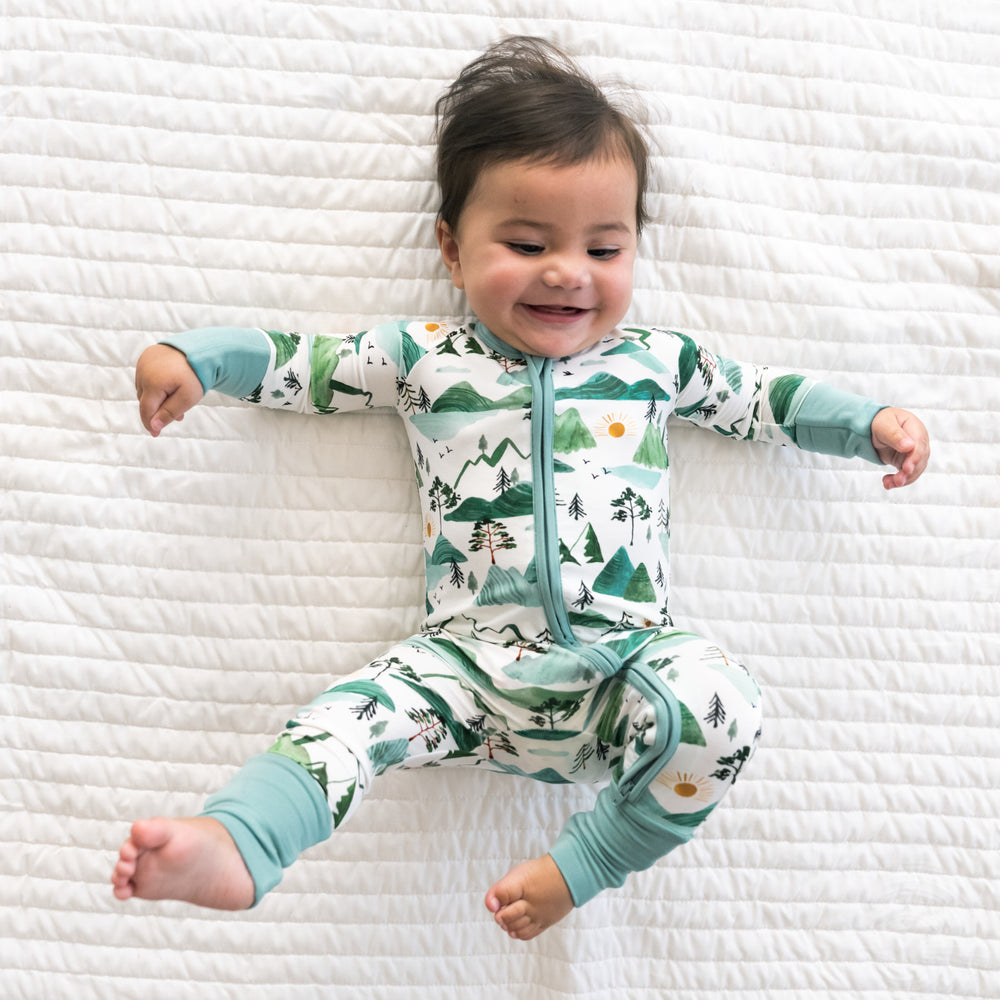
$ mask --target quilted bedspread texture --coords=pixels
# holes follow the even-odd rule
[[[1000,5],[972,0],[547,0],[171,0],[8,0],[0,6],[0,832],[0,1000],[307,1000],[659,1000],[996,1000],[1000,995],[1000,431]],[[761,751],[696,839],[527,944],[507,939],[483,907],[484,890],[513,863],[546,850],[570,814],[593,803],[594,786],[550,786],[477,771],[437,770],[385,775],[349,826],[307,852],[257,908],[236,914],[112,897],[110,867],[133,818],[195,812],[247,757],[266,748],[296,708],[418,627],[423,606],[422,518],[402,424],[386,411],[318,418],[265,411],[216,394],[154,441],[139,426],[133,368],[143,347],[175,331],[214,324],[347,335],[392,318],[461,318],[465,305],[444,274],[434,242],[433,101],[475,53],[509,32],[554,39],[597,77],[628,80],[647,107],[656,174],[628,320],[679,329],[724,355],[795,369],[918,414],[932,433],[932,465],[917,485],[886,494],[874,465],[729,440],[679,425],[673,433],[672,609],[676,622],[739,652],[766,691]]]

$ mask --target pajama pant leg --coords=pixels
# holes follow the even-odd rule
[[[573,815],[551,851],[570,888],[575,903],[579,906],[605,888],[622,885],[629,872],[646,868],[675,847],[686,842],[732,786],[756,747],[760,724],[760,690],[747,671],[715,645],[685,632],[663,632],[625,660],[622,675],[630,684],[618,725],[627,743],[615,781],[598,795],[594,811]]]
[[[282,872],[302,851],[326,838],[352,816],[377,776],[391,768],[419,767],[444,761],[475,763],[483,754],[484,737],[478,734],[490,718],[472,692],[462,686],[443,661],[423,650],[403,645],[339,682],[297,714],[269,752],[250,759],[225,788],[208,799],[203,814],[220,820],[233,837],[255,882],[255,902],[280,881]]]
[[[759,723],[759,691],[745,670],[709,643],[685,633],[658,632],[645,639],[623,661],[622,675],[605,682],[579,680],[573,651],[556,649],[531,663],[510,660],[513,651],[486,643],[444,644],[433,651],[407,642],[337,684],[296,715],[270,752],[251,759],[228,787],[208,801],[205,812],[227,825],[254,879],[257,899],[280,881],[282,871],[306,848],[321,841],[353,815],[376,776],[388,770],[444,763],[471,764],[548,781],[615,780],[599,794],[594,811],[573,816],[551,851],[578,906],[606,887],[621,885],[629,872],[646,868],[678,844],[686,842],[733,782],[752,752]],[[493,683],[509,677],[540,676],[547,671],[547,687],[502,690]]]

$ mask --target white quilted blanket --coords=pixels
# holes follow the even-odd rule
[[[0,730],[0,999],[345,1000],[654,1000],[922,1000],[1000,997],[1000,653],[999,410],[1000,342],[1000,5],[943,0],[635,0],[273,0],[8,0],[0,6],[0,302],[3,588]],[[594,789],[542,786],[475,772],[388,776],[349,828],[310,852],[255,911],[234,915],[111,898],[111,861],[133,817],[194,811],[246,756],[265,748],[295,707],[417,626],[422,606],[421,521],[401,427],[387,414],[302,419],[214,397],[155,442],[140,429],[130,379],[143,346],[179,328],[217,324],[350,333],[387,318],[461,314],[433,247],[432,104],[443,86],[484,45],[510,31],[547,34],[596,72],[633,81],[650,104],[658,174],[631,318],[684,330],[729,355],[797,368],[919,413],[933,434],[933,467],[915,487],[887,496],[873,467],[679,430],[674,434],[674,613],[679,621],[741,652],[767,689],[765,740],[753,767],[696,841],[526,945],[507,940],[482,907],[482,892],[511,862],[541,851]]]

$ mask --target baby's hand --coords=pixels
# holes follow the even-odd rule
[[[930,457],[929,435],[923,424],[914,414],[902,409],[890,407],[880,411],[872,421],[871,430],[872,445],[882,462],[896,467],[897,473],[883,476],[884,489],[889,490],[913,483],[923,472]]]
[[[170,346],[159,344],[146,349],[137,361],[135,381],[142,424],[153,437],[158,437],[163,428],[172,422],[182,420],[185,413],[200,401],[204,394],[202,384],[182,352]]]

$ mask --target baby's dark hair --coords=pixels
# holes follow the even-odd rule
[[[455,231],[462,210],[484,168],[517,159],[568,167],[596,157],[624,157],[635,165],[638,184],[636,211],[637,234],[648,221],[646,197],[649,169],[649,150],[642,129],[630,115],[613,104],[595,81],[586,76],[565,53],[544,39],[513,35],[492,46],[465,68],[437,102],[437,176],[441,197],[438,219]]]

